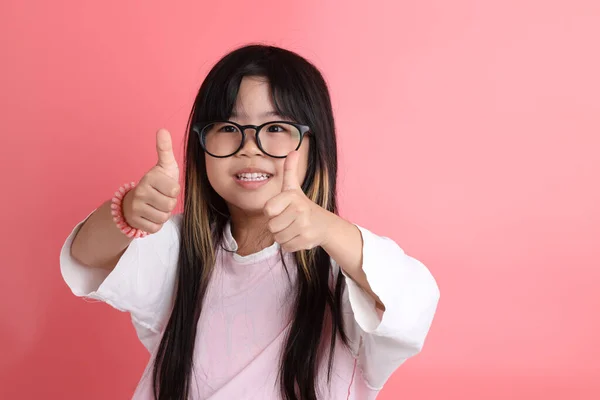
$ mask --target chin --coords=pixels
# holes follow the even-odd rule
[[[264,209],[267,199],[259,199],[255,198],[251,200],[247,198],[237,198],[235,199],[231,199],[232,201],[225,199],[228,204],[230,208],[233,207],[239,210],[244,213],[252,215],[263,215]]]

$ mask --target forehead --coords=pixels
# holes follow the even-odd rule
[[[240,85],[235,103],[232,112],[232,117],[243,118],[254,118],[264,116],[272,116],[277,114],[271,93],[269,82],[266,78],[258,77],[244,77]]]

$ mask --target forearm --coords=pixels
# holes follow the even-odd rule
[[[121,256],[132,240],[123,234],[117,227],[113,221],[110,207],[111,201],[109,200],[102,204],[86,221],[81,227],[74,239],[71,248],[71,255],[78,261],[87,266],[112,270],[116,265]]]
[[[372,290],[369,284],[365,273],[362,267],[363,263],[363,241],[361,233],[357,226],[330,212],[330,219],[328,239],[322,246],[329,255],[343,270],[348,275],[364,290],[376,301],[378,309],[385,310],[384,306],[378,297]]]

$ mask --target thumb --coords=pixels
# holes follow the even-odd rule
[[[282,191],[299,189],[301,185],[298,179],[298,174],[299,154],[297,151],[293,151],[288,154],[284,164],[284,171],[283,180]]]
[[[157,166],[163,168],[167,174],[174,179],[178,181],[179,175],[179,169],[173,150],[171,135],[167,129],[158,129],[156,136],[156,147],[158,158]]]

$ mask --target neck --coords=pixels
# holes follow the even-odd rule
[[[275,242],[273,236],[269,231],[267,227],[268,219],[262,213],[256,214],[250,214],[243,211],[230,208],[231,220],[231,229],[232,235],[238,245],[237,253],[242,256],[256,253],[270,246]]]

